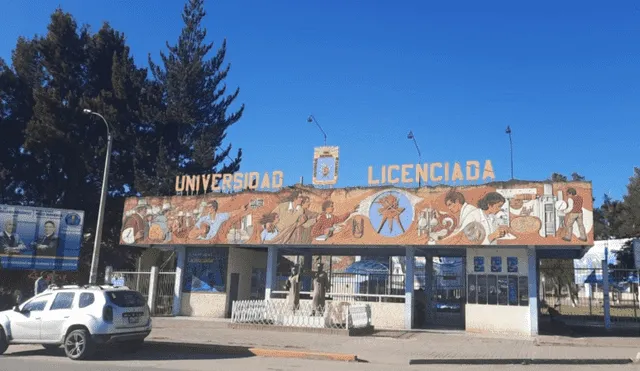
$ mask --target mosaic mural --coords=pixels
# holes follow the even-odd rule
[[[200,244],[349,245],[593,245],[593,205],[591,184],[587,182],[547,183],[515,183],[511,182],[454,188],[448,187],[422,188],[418,189],[373,187],[368,188],[323,189],[299,186],[284,189],[278,192],[246,192],[231,194],[212,193],[199,196],[187,196],[132,198],[126,200],[121,241],[125,245]]]

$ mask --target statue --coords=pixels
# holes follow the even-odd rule
[[[291,275],[288,279],[285,285],[285,289],[289,292],[287,296],[287,307],[293,311],[299,309],[300,291],[300,274],[297,266],[293,266],[291,270]]]
[[[316,316],[316,310],[319,314],[323,314],[325,307],[325,298],[327,289],[330,285],[329,280],[327,273],[323,269],[323,265],[320,261],[317,265],[317,270],[313,276],[313,283],[312,306],[312,316]]]

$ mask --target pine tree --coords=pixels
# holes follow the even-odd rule
[[[163,111],[158,115],[154,130],[155,148],[148,156],[157,160],[159,164],[155,173],[140,174],[136,186],[137,190],[157,194],[169,194],[173,192],[175,176],[180,174],[221,173],[232,173],[238,171],[241,160],[242,150],[238,150],[235,159],[225,165],[232,148],[231,144],[221,148],[226,137],[226,130],[240,120],[244,109],[244,105],[229,113],[239,93],[239,88],[227,96],[224,82],[230,70],[230,65],[223,66],[226,53],[226,39],[213,57],[208,57],[214,45],[205,41],[207,33],[201,22],[206,14],[204,7],[204,0],[189,0],[184,8],[182,16],[184,25],[176,45],[167,44],[168,53],[161,52],[162,68],[149,58],[149,62],[157,87],[161,90]]]

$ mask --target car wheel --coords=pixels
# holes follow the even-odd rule
[[[0,327],[0,355],[4,354],[4,353],[7,349],[9,344],[8,343],[4,329]]]
[[[119,350],[124,353],[134,353],[138,351],[142,348],[144,344],[144,340],[134,340],[130,341],[126,341],[119,344]]]
[[[83,329],[79,329],[70,332],[65,339],[64,348],[66,356],[73,360],[81,360],[86,359],[92,356],[95,350],[94,344],[88,331]]]

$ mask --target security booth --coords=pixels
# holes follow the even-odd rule
[[[268,192],[256,190],[163,197],[129,198],[125,203],[121,244],[169,249],[175,252],[176,266],[173,315],[222,317],[229,316],[234,302],[250,300],[282,300],[286,293],[281,284],[290,266],[298,264],[307,272],[313,271],[312,260],[328,256],[332,265],[342,267],[329,272],[332,285],[327,295],[327,301],[367,303],[374,326],[380,328],[454,327],[474,332],[492,332],[533,335],[538,331],[537,265],[540,258],[560,257],[568,259],[579,258],[593,242],[593,209],[591,184],[587,182],[511,182],[453,187],[445,186],[410,188],[382,185],[357,188],[321,188],[298,185]],[[353,265],[364,258],[389,263]],[[311,288],[303,281],[303,295]],[[186,179],[189,185],[204,182]],[[340,259],[351,259],[349,264],[342,264]]]

